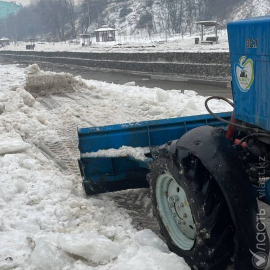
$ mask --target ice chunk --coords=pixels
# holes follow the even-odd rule
[[[30,106],[28,107],[33,107],[35,103],[35,98],[29,93],[23,89],[19,88],[16,91],[22,98],[25,105]]]
[[[38,161],[35,159],[25,159],[22,164],[22,168],[23,167],[30,170],[32,169],[32,170],[37,168],[38,167],[39,167]]]
[[[5,111],[9,112],[16,111],[24,105],[23,100],[16,92],[15,93],[11,93],[8,100],[5,105]]]
[[[80,256],[86,259],[95,263],[103,264],[107,263],[111,260],[118,257],[121,251],[120,246],[116,243],[108,239],[107,237],[98,235],[93,233],[86,233],[84,234],[60,234],[58,237],[58,246],[61,247],[65,251],[72,254]]]
[[[115,264],[110,270],[139,270],[137,269],[144,270],[166,270],[170,269],[171,270],[190,270],[190,267],[185,263],[184,259],[180,257],[173,253],[164,253],[158,250],[148,247],[144,246],[139,248],[135,246],[136,247],[129,248],[126,255],[124,254],[117,260]]]
[[[25,183],[22,179],[18,179],[15,185],[15,186],[17,189],[18,193],[20,193],[24,191],[25,191],[26,187]]]
[[[194,100],[189,100],[187,104],[186,103],[186,108],[188,108],[195,111],[198,111],[198,108]]]
[[[196,91],[190,90],[184,90],[184,95],[185,93],[186,97],[193,97],[197,95],[198,93]]]
[[[46,124],[46,117],[42,114],[37,114],[35,115],[38,121],[42,124]]]
[[[33,64],[29,66],[28,66],[27,70],[27,74],[31,74],[32,75],[40,73],[40,69],[38,65],[37,64]]]
[[[38,267],[43,270],[47,270],[49,269],[54,270],[59,269],[59,262],[58,262],[53,249],[52,249],[48,243],[43,240],[38,240],[35,248],[31,255],[31,259],[34,264]]]
[[[135,81],[131,81],[133,82],[128,82],[123,85],[130,86],[136,86],[136,85]]]
[[[64,266],[72,261],[73,260],[63,253],[63,254],[59,253],[52,243],[43,239],[39,239],[36,243],[36,246],[34,250],[31,255],[31,259],[32,263],[38,267],[39,269],[46,270],[59,270],[63,269]]]
[[[170,95],[168,91],[164,91],[164,90],[158,88],[157,90],[156,88],[156,94],[158,98],[159,101],[161,102],[165,102],[169,100],[170,99]]]
[[[155,248],[165,253],[169,253],[169,250],[166,244],[152,231],[148,229],[146,229],[136,233],[135,238],[135,239],[139,244],[143,246],[147,246]]]
[[[156,116],[161,115],[164,113],[164,108],[160,106],[151,106],[149,109],[148,114],[152,116]]]
[[[183,112],[181,113],[181,117],[188,116],[197,115],[200,113],[197,111],[193,110],[189,108],[185,108]]]
[[[185,107],[185,108],[181,114],[181,116],[189,116],[201,114],[194,100],[189,100]]]
[[[24,151],[29,148],[32,146],[28,143],[25,143],[19,135],[15,136],[17,135],[13,134],[5,133],[0,135],[0,155],[12,153],[16,153]]]

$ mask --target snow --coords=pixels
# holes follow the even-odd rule
[[[35,51],[55,52],[56,51],[62,52],[66,51],[77,52],[86,52],[93,53],[91,52],[103,53],[107,52],[114,53],[131,53],[138,52],[142,53],[157,52],[228,52],[229,48],[227,34],[227,30],[219,30],[218,37],[219,35],[219,40],[217,44],[210,45],[206,44],[195,44],[195,38],[200,38],[201,41],[200,32],[191,36],[187,35],[183,36],[175,35],[170,38],[165,39],[165,36],[159,36],[148,39],[132,36],[120,36],[116,37],[116,42],[97,43],[93,41],[92,45],[83,47],[79,44],[74,44],[66,42],[58,42],[52,43],[36,44]],[[20,41],[20,43],[8,45],[0,49],[4,51],[26,51],[25,47],[26,43]],[[214,33],[205,31],[204,41],[208,35],[213,37]]]
[[[131,219],[125,209],[119,208],[107,194],[89,197],[85,196],[81,183],[81,178],[77,173],[77,153],[76,128],[83,127],[132,122],[206,113],[204,106],[205,97],[199,96],[196,92],[175,90],[165,92],[160,88],[150,89],[144,87],[124,85],[123,86],[97,81],[85,81],[79,78],[71,79],[78,81],[75,92],[34,98],[29,92],[25,91],[27,73],[30,69],[33,76],[49,78],[53,83],[58,80],[55,73],[44,73],[35,66],[27,70],[14,65],[0,65],[0,169],[0,269],[34,270],[39,269],[117,270],[126,269],[168,270],[185,270],[190,269],[182,258],[168,251],[167,246],[150,230],[137,231],[132,224]],[[211,108],[215,111],[227,111],[232,109],[220,101],[211,101]],[[62,162],[69,160],[71,164]]]
[[[37,64],[33,64],[28,67],[27,70],[26,82],[25,89],[31,93],[36,96],[44,96],[56,94],[66,93],[70,93],[75,91],[82,86],[87,87],[82,81],[79,76],[76,80],[71,74],[67,73],[63,73],[45,72],[40,70]]]
[[[100,151],[95,152],[87,153],[80,155],[83,157],[122,157],[129,156],[135,158],[133,159],[141,160],[143,161],[147,159],[145,155],[145,154],[150,153],[150,149],[147,147],[143,148],[139,147],[134,148],[126,146],[123,146],[118,149],[98,150]]]
[[[19,135],[15,134],[14,135],[12,134],[7,133],[5,134],[0,134],[0,155],[12,153],[15,153],[22,152],[30,148],[32,146],[28,143],[25,143]]]
[[[96,264],[106,264],[120,255],[121,251],[121,246],[113,241],[109,239],[105,236],[101,236],[97,234],[91,233],[85,233],[83,234],[60,234],[58,237],[58,246],[62,248],[65,252],[73,254],[82,257],[90,262],[94,262]]]
[[[230,17],[234,20],[239,20],[248,17],[253,17],[264,16],[269,15],[269,10],[270,12],[269,5],[270,4],[269,0],[247,0],[237,7],[232,13]]]

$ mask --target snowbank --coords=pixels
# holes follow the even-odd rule
[[[146,230],[139,232],[132,226],[131,219],[125,210],[118,207],[108,195],[104,194],[87,198],[82,190],[81,179],[76,172],[77,126],[83,127],[157,119],[185,115],[206,113],[203,104],[205,99],[192,91],[167,91],[127,85],[123,86],[94,81],[82,82],[83,88],[78,86],[78,91],[63,95],[35,98],[23,89],[24,79],[24,70],[12,65],[0,66],[0,134],[0,188],[0,269],[49,270],[71,269],[84,270],[94,269],[103,270],[135,269],[156,270],[185,270],[189,269],[183,259],[170,252],[167,247],[153,232]],[[210,104],[214,111],[228,111],[229,107],[222,102],[214,101]],[[33,67],[31,76],[41,76],[38,67]]]
[[[35,96],[46,96],[56,94],[66,93],[70,93],[75,91],[81,88],[86,86],[80,78],[74,78],[72,74],[67,73],[63,73],[45,72],[40,70],[37,64],[32,64],[34,65],[29,66],[27,70],[26,83],[26,90]]]

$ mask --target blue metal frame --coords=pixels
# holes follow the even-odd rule
[[[95,152],[99,150],[114,149],[118,149],[123,146],[138,147],[151,147],[162,145],[172,140],[178,139],[184,134],[190,130],[200,126],[209,125],[215,127],[225,125],[216,119],[209,115],[199,115],[195,116],[167,119],[115,125],[100,127],[84,128],[78,129],[79,143],[79,147],[81,154]],[[101,157],[96,158],[88,157],[81,157],[79,161],[81,173],[84,178],[83,184],[87,194],[93,194],[130,188],[146,186],[145,179],[148,172],[148,165],[149,159],[144,162],[133,159],[129,157],[115,157],[111,158]],[[228,121],[231,116],[231,112],[221,113],[218,115]]]
[[[200,115],[196,116],[167,119],[115,125],[100,127],[84,128],[78,129],[79,143],[79,147],[81,154],[89,153],[113,148],[118,150],[121,146],[142,147],[151,147],[162,145],[172,140],[178,139],[190,130],[200,126],[210,125],[214,127],[223,126],[224,124],[209,115]],[[144,161],[139,160],[129,157],[100,157],[96,158],[92,157],[81,157],[79,163],[83,179],[83,185],[87,194],[89,195],[132,188],[147,187],[146,176],[148,172],[148,162],[152,160],[149,158]],[[270,180],[264,186],[260,187],[253,186],[258,198],[264,198],[267,203],[270,204]],[[231,116],[231,112],[217,114],[228,121]]]
[[[106,126],[100,127],[82,128],[78,129],[79,143],[79,149],[81,154],[93,152],[103,149],[118,149],[122,146],[141,147],[150,147],[161,145],[167,143],[168,141],[177,139],[190,130],[197,127],[208,125],[215,127],[216,126],[223,126],[226,125],[208,114],[206,115],[201,115],[185,117],[139,122]],[[219,113],[218,115],[226,120],[230,120],[232,112],[227,112],[223,113]]]

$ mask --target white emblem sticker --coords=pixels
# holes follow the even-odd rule
[[[239,61],[240,62],[235,64],[235,72],[236,80],[241,91],[246,92],[250,89],[253,83],[254,79],[254,64],[252,59],[247,59],[245,58],[247,57],[243,56],[241,57],[240,57]]]

